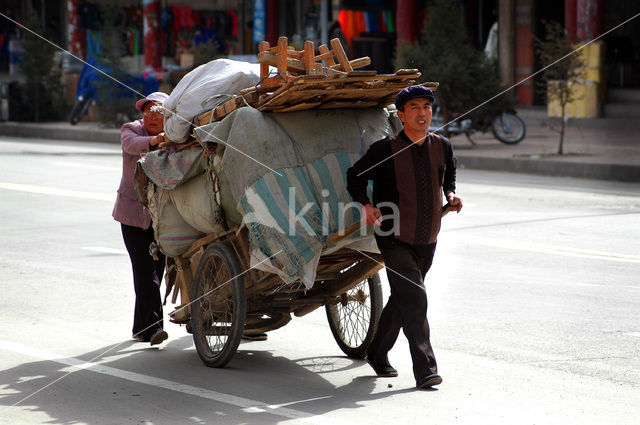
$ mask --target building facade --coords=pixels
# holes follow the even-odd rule
[[[301,46],[305,39],[313,39],[317,44],[335,37],[341,37],[351,57],[371,56],[373,68],[381,72],[392,72],[395,50],[398,43],[414,43],[424,29],[424,19],[428,12],[428,0],[197,0],[188,2],[179,0],[115,0],[116,7],[120,8],[124,26],[123,43],[130,70],[140,72],[146,68],[161,68],[169,66],[188,66],[189,53],[199,44],[214,40],[219,56],[255,56],[258,42],[263,39],[275,44],[279,35],[287,35],[291,43]],[[534,53],[533,36],[544,37],[543,20],[563,22],[569,37],[575,37],[577,43],[590,41],[637,13],[629,3],[621,0],[452,0],[462,5],[469,41],[479,48],[484,48],[494,23],[498,26],[498,58],[504,85],[515,85],[516,102],[521,105],[544,105],[544,94],[536,90],[540,75],[527,78],[545,65],[540,63]],[[99,47],[100,6],[114,3],[108,0],[0,0],[5,15],[20,22],[29,11],[34,12],[44,24],[48,39],[82,58]],[[640,87],[640,24],[631,22],[602,37],[602,71],[599,84],[608,87],[633,90]],[[8,20],[0,17],[0,74],[5,80],[11,72],[21,30]]]

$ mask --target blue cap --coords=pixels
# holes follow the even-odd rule
[[[426,98],[433,102],[434,100],[434,96],[432,90],[421,85],[413,85],[405,88],[398,93],[395,100],[395,105],[398,110],[402,110],[407,101],[417,98]]]

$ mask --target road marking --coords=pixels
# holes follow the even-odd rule
[[[94,165],[81,163],[65,162],[54,162],[54,164],[61,166],[67,167],[71,167],[84,168],[100,170],[115,171],[121,171],[121,168],[104,166]]]
[[[82,360],[4,340],[0,340],[0,349],[68,366],[76,370],[84,370],[164,389],[240,407],[244,412],[259,413],[267,413],[314,424],[337,424],[344,423],[336,419],[287,408],[282,406],[294,404],[295,402],[278,405],[272,405],[242,397],[236,396],[172,381],[115,368],[95,362],[86,362]],[[329,398],[333,396],[317,397],[317,399]]]
[[[478,237],[473,236],[471,237],[465,237],[461,239],[462,241],[498,248],[503,248],[516,250],[574,257],[592,259],[630,263],[640,263],[640,256],[599,251],[574,248],[570,248],[530,243],[530,242]]]
[[[127,251],[123,249],[118,249],[103,247],[82,247],[82,249],[90,251],[102,253],[113,254],[126,255]]]
[[[624,334],[631,336],[638,337],[640,338],[640,332],[629,332]]]
[[[10,183],[6,182],[0,182],[0,189],[4,189],[25,192],[49,195],[55,196],[68,197],[87,199],[108,201],[113,202],[115,201],[115,195],[109,195],[91,192],[79,191],[31,185]]]

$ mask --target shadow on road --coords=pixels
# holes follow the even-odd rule
[[[153,423],[249,423],[253,424],[276,423],[293,419],[309,422],[323,422],[321,415],[341,409],[356,409],[364,407],[362,402],[416,390],[412,388],[374,392],[376,378],[371,371],[371,376],[353,376],[345,385],[335,385],[323,377],[336,373],[349,377],[349,371],[362,365],[364,361],[337,356],[323,356],[292,359],[273,355],[266,342],[262,350],[252,350],[250,345],[244,343],[226,368],[208,368],[202,364],[193,346],[191,336],[172,340],[161,349],[131,341],[105,347],[71,358],[61,357],[27,363],[0,372],[0,422],[22,418],[47,418],[49,423],[139,423],[149,421]],[[91,366],[84,363],[94,359]]]

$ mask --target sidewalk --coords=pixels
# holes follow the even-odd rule
[[[6,122],[0,122],[0,135],[19,137],[27,137],[77,141],[94,142],[120,143],[120,130],[117,128],[102,128],[97,123],[89,122],[81,122],[74,126],[67,122],[49,122],[45,123],[13,122],[8,121]]]
[[[547,120],[545,109],[536,108],[521,108],[517,111],[526,124],[526,138],[517,145],[505,145],[494,138],[490,131],[484,134],[478,132],[473,138],[477,144],[473,146],[464,136],[457,136],[451,140],[461,168],[466,168],[548,175],[636,182],[640,182],[640,120],[608,118],[570,120],[565,131],[564,155],[557,155],[559,134],[543,123]]]
[[[634,182],[640,182],[640,120],[607,118],[570,120],[565,134],[564,155],[556,155],[558,147],[558,134],[544,125],[546,114],[544,108],[519,108],[518,113],[525,121],[527,128],[526,139],[514,146],[501,144],[490,132],[474,134],[475,147],[463,135],[451,139],[461,168],[491,170],[555,176],[576,177]],[[65,122],[45,123],[30,123],[0,122],[0,135],[68,140],[120,143],[119,129],[104,129],[93,123],[80,123],[74,127]]]

